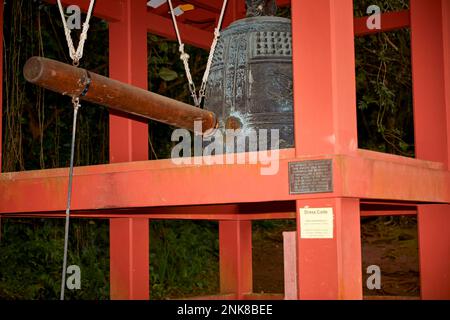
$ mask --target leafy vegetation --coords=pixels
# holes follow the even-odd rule
[[[17,0],[5,3],[4,44],[3,155],[2,172],[63,167],[68,166],[72,115],[69,99],[40,89],[25,82],[22,75],[22,68],[28,58],[34,55],[41,55],[62,61],[69,62],[62,26],[56,6],[39,1]],[[360,147],[411,156],[414,152],[412,117],[409,33],[405,30],[356,39],[358,114]],[[152,221],[150,250],[151,294],[154,299],[212,293],[218,291],[218,224],[206,222]],[[63,242],[63,222],[58,220],[28,219],[2,219],[0,225],[0,299],[56,299],[59,292]],[[80,264],[82,271],[82,290],[67,293],[69,299],[109,299],[109,238],[107,221],[72,220],[69,264]],[[149,90],[186,102],[190,97],[176,43],[149,34]],[[76,166],[108,163],[108,146],[109,137],[108,113],[105,108],[83,104],[80,117],[76,150]],[[108,75],[108,25],[103,21],[93,18],[82,66],[102,75]],[[172,128],[158,123],[150,122],[150,159],[169,158],[172,143],[170,139]],[[402,0],[355,1],[355,15],[364,15],[366,6],[376,3],[385,11],[407,8],[407,2]],[[188,47],[193,75],[197,83],[201,80],[207,55],[204,50]],[[262,229],[272,231],[275,225],[271,222],[256,223],[259,238]],[[280,15],[289,16],[289,9],[282,9]]]
[[[413,157],[414,153],[414,146],[412,98],[411,64],[410,45],[410,34],[408,29],[390,32],[355,38],[356,61],[356,74],[358,109],[358,123],[359,143],[361,148]],[[407,9],[409,1],[399,0],[366,1],[355,1],[355,16],[361,16],[366,15],[366,8],[373,4],[378,4],[383,12]]]

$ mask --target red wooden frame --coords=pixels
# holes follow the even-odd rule
[[[360,216],[387,215],[418,215],[422,288],[422,298],[450,299],[450,266],[448,230],[450,225],[450,3],[446,0],[411,0],[411,10],[382,14],[382,30],[367,30],[365,18],[353,18],[352,0],[292,0],[295,136],[297,148],[280,151],[280,172],[274,176],[260,176],[261,164],[247,165],[176,166],[170,160],[148,161],[148,128],[146,123],[111,114],[110,123],[111,165],[76,168],[74,182],[73,217],[110,218],[111,249],[111,299],[149,299],[149,219],[202,219],[219,221],[221,295],[208,298],[279,299],[281,295],[252,295],[251,221],[261,219],[297,219],[297,230],[302,228],[298,216],[299,208],[308,207],[332,207],[335,215],[335,238],[326,240],[302,239],[297,235],[295,250],[298,288],[296,297],[303,299],[362,299],[360,234]],[[417,160],[358,149],[356,118],[354,37],[411,27]],[[165,9],[152,10],[146,7],[146,0],[98,0],[94,14],[110,23],[110,76],[147,89],[147,32],[173,38],[174,34],[171,22]],[[58,218],[64,215],[67,169],[0,174],[0,217],[39,217]],[[334,191],[326,194],[289,195],[287,166],[289,162],[324,158],[333,160]],[[210,26],[203,29],[189,24],[189,19],[197,17],[193,12],[188,18],[181,18],[181,32],[186,43],[208,49],[213,38]],[[199,16],[217,18],[220,1],[195,0]],[[230,1],[225,20],[225,26],[244,15],[244,4],[241,0]],[[63,4],[78,4],[84,11],[87,7],[89,0],[63,0]],[[278,5],[290,5],[290,0],[280,0]]]

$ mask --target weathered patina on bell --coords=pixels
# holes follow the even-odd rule
[[[275,0],[246,0],[247,6],[247,18],[236,21],[221,33],[221,37],[217,46],[207,86],[205,108],[215,113],[218,117],[220,129],[240,129],[244,132],[248,129],[260,130],[258,129],[279,129],[279,148],[288,148],[294,146],[293,129],[292,61],[291,30],[291,23],[289,19],[266,15],[276,13]]]

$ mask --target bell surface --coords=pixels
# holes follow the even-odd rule
[[[219,130],[232,129],[240,129],[243,135],[252,129],[259,133],[261,129],[266,129],[269,133],[267,150],[272,148],[270,132],[274,129],[279,131],[279,149],[294,147],[293,119],[292,47],[291,20],[284,18],[269,16],[260,16],[242,19],[235,22],[222,32],[214,56],[206,92],[205,109],[212,111],[217,115],[219,123]],[[259,150],[266,149],[259,146]]]

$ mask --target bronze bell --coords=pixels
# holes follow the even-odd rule
[[[222,31],[215,53],[207,86],[205,108],[217,114],[220,129],[256,129],[279,130],[279,148],[289,148],[294,146],[293,121],[292,41],[291,30],[291,23],[289,19],[272,16],[276,11],[275,0],[246,0],[247,6],[247,18],[236,21],[226,29]]]

